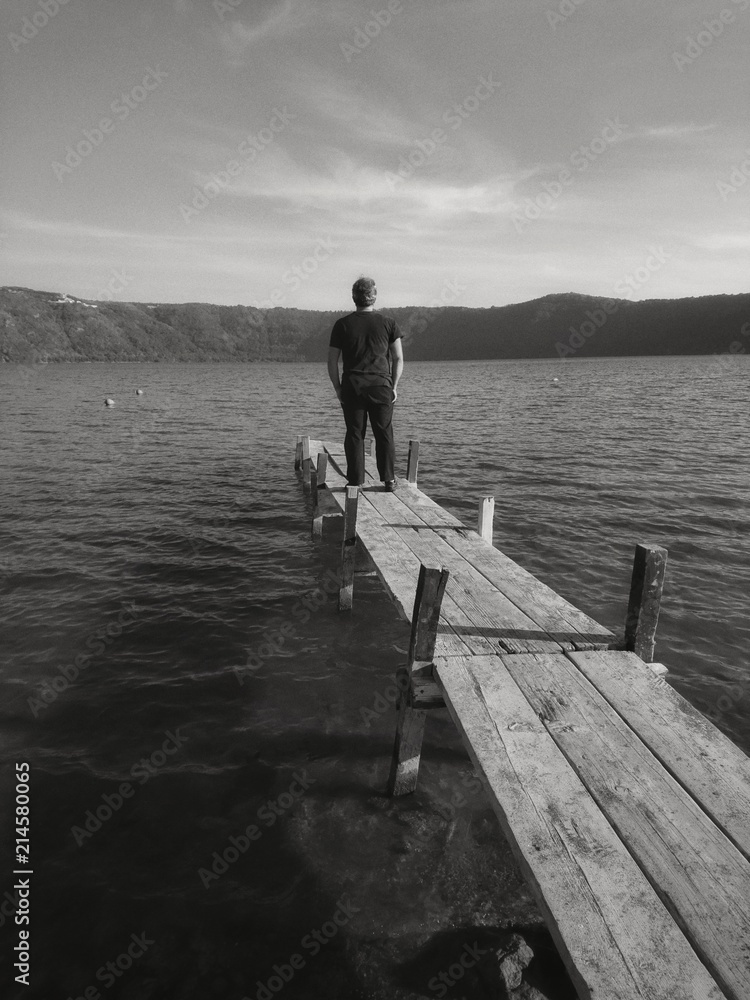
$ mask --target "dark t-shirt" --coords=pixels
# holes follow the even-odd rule
[[[389,356],[390,345],[403,336],[394,320],[375,311],[354,312],[336,321],[333,327],[330,340],[330,346],[341,350],[343,359],[343,371],[345,376],[351,374],[361,377],[370,385],[391,385],[391,370]]]

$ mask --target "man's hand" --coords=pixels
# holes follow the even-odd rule
[[[395,388],[393,390],[393,400],[394,404],[398,397],[398,394]]]

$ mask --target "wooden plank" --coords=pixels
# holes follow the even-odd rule
[[[493,586],[466,560],[433,531],[411,527],[397,527],[393,529],[423,562],[439,562],[448,567],[451,573],[447,593],[469,618],[476,633],[494,643],[494,651],[523,652],[557,652],[566,647],[554,640],[532,620]]]
[[[406,621],[411,621],[420,563],[419,557],[382,520],[378,522],[373,519],[379,515],[369,503],[372,494],[361,491],[359,533],[360,541],[372,558],[379,576],[387,592]],[[447,593],[442,602],[441,624],[438,636],[438,651],[441,656],[470,652],[496,652],[497,645],[482,636],[466,613]],[[374,512],[370,517],[366,512],[368,508]]]
[[[564,657],[524,655],[503,657],[506,668],[582,782],[602,810],[727,996],[735,1000],[750,999],[750,864],[683,787],[673,777],[572,662]]]
[[[508,673],[501,656],[436,659],[435,676],[477,771],[482,775],[501,826],[535,895],[580,998],[627,1000],[719,1000],[723,996],[685,938]]]
[[[531,618],[539,629],[543,629],[562,644],[579,648],[587,648],[593,645],[608,646],[616,638],[611,632],[575,607],[496,548],[489,546],[474,533],[469,531],[457,532],[436,528],[435,532],[466,559],[511,601]]]
[[[627,650],[633,651],[646,662],[651,662],[654,656],[656,632],[665,577],[667,557],[667,550],[658,546],[637,544],[635,552],[625,630],[625,645]]]
[[[672,774],[691,794],[742,852],[750,859],[750,759],[661,677],[655,675],[643,661],[633,653],[613,651],[570,652],[570,658]]]

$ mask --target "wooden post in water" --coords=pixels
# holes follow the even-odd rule
[[[407,469],[407,481],[412,484],[416,485],[417,481],[417,477],[419,454],[419,441],[414,439],[410,439],[409,446]]]
[[[448,569],[422,564],[420,568],[414,606],[408,664],[406,674],[402,679],[398,710],[397,727],[390,773],[388,783],[388,795],[395,796],[411,793],[416,789],[424,730],[426,711],[411,707],[411,678],[414,670],[430,668],[433,660],[442,600],[449,575]]]
[[[295,471],[299,471],[301,469],[302,455],[302,435],[298,435],[296,444],[295,457],[294,467]]]
[[[637,544],[635,551],[631,587],[625,627],[625,643],[626,649],[634,652],[646,662],[651,663],[654,657],[655,639],[667,561],[667,550],[659,546]]]
[[[309,436],[303,436],[302,443],[302,466],[303,484],[304,488],[309,489],[311,484],[311,467],[310,442]]]
[[[312,524],[311,527],[312,537],[317,540],[322,540],[323,536],[326,517],[330,518],[341,516],[332,514],[326,515],[322,513],[320,499],[319,491],[328,488],[326,483],[328,464],[328,454],[324,451],[319,451],[317,458],[317,467],[315,477],[315,487],[313,493],[314,504]]]
[[[493,543],[493,525],[495,502],[494,496],[487,496],[480,500],[478,515],[478,525],[477,530],[479,534],[483,539],[491,544]]]
[[[351,610],[353,601],[353,589],[356,555],[356,525],[359,488],[355,486],[347,486],[344,519],[344,536],[342,546],[342,558],[341,583],[338,607],[339,611]]]
[[[376,458],[376,442],[374,438],[370,442],[370,455],[372,458]]]

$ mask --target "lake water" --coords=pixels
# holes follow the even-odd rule
[[[82,364],[0,367],[2,651],[0,719],[4,761],[0,831],[4,851],[12,843],[13,762],[28,761],[31,768],[32,988],[13,987],[13,974],[12,857],[4,854],[0,880],[0,972],[3,996],[112,998],[347,998],[485,997],[473,971],[447,988],[436,977],[507,924],[537,928],[540,921],[445,712],[430,714],[419,792],[395,803],[383,797],[395,722],[378,700],[405,657],[409,631],[371,577],[356,582],[354,612],[342,618],[324,588],[337,566],[336,544],[313,545],[309,536],[310,509],[293,469],[295,435],[342,438],[342,419],[323,365]],[[496,495],[495,544],[601,623],[622,631],[634,543],[649,540],[669,548],[669,564],[656,653],[675,687],[744,748],[750,751],[750,453],[750,362],[746,356],[408,364],[395,414],[401,473],[410,436],[421,439],[420,487],[472,526],[479,496]]]

